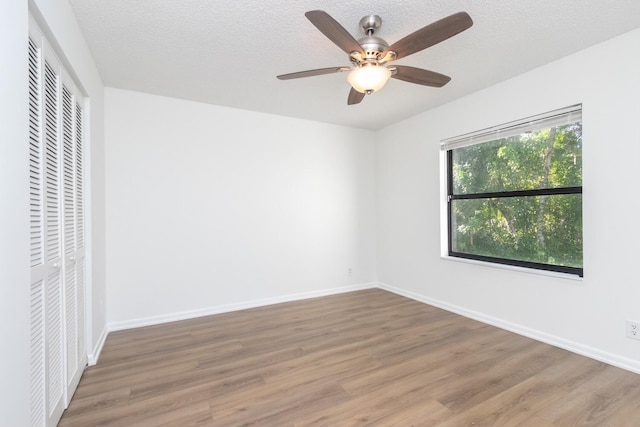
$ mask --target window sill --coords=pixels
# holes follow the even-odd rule
[[[529,268],[489,262],[445,255],[441,255],[441,259],[448,261],[460,262],[498,269],[516,271],[529,274],[540,275],[550,277],[573,280],[582,282],[584,278],[574,274],[564,273],[552,271]]]

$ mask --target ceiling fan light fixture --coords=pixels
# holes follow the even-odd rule
[[[466,12],[459,12],[427,25],[390,45],[384,40],[376,35],[382,23],[382,19],[376,15],[368,15],[361,19],[360,26],[366,37],[357,40],[339,23],[327,13],[321,10],[313,10],[305,13],[310,22],[331,41],[349,56],[350,67],[331,67],[278,75],[277,79],[284,80],[315,76],[346,71],[350,71],[347,78],[352,87],[347,98],[347,105],[357,105],[364,99],[364,95],[379,91],[391,77],[398,80],[420,85],[434,87],[442,87],[452,79],[448,76],[420,68],[399,65],[387,67],[387,63],[409,56],[441,42],[471,27],[474,22]]]
[[[364,65],[350,71],[347,78],[352,87],[357,91],[361,93],[369,93],[378,91],[383,87],[391,76],[391,72],[387,67],[376,65]]]

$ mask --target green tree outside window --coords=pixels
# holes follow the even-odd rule
[[[582,225],[582,122],[576,122],[568,125],[557,126],[448,150],[450,255],[558,271],[582,275],[583,264]]]

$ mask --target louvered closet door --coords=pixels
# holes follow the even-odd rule
[[[84,340],[84,266],[85,262],[84,251],[84,242],[82,168],[82,109],[76,101],[72,90],[62,84],[62,136],[63,150],[62,154],[63,178],[63,229],[64,265],[66,366],[67,370],[66,381],[66,390],[70,399],[79,382],[86,360]]]
[[[45,330],[47,381],[46,387],[48,404],[48,420],[58,420],[64,408],[64,354],[63,293],[61,269],[62,258],[61,247],[60,190],[60,151],[59,134],[60,130],[59,89],[59,75],[54,71],[57,67],[45,59],[44,64],[44,179],[44,225],[45,247],[45,264],[47,271],[45,281]]]
[[[39,32],[32,28],[29,40],[29,135],[31,280],[31,426],[56,426],[77,385],[86,363],[85,329],[84,325],[85,271],[84,232],[82,110],[73,86],[54,56],[42,50],[50,48]]]
[[[40,55],[40,48],[33,40],[29,38],[29,115],[30,131],[29,135],[30,210],[31,289],[31,426],[41,426],[46,424],[48,408],[46,390],[47,374],[45,364],[45,280],[47,276],[47,270],[44,244],[45,240],[44,223],[44,158],[41,138],[43,130],[42,121],[41,89],[42,77]]]
[[[65,381],[64,353],[63,294],[61,269],[62,257],[60,196],[60,148],[59,75],[56,71],[57,65],[46,59],[38,58],[41,91],[40,102],[40,129],[39,147],[32,149],[37,155],[32,156],[30,165],[32,189],[31,214],[32,270],[32,362],[41,365],[32,367],[39,373],[32,388],[37,405],[33,406],[33,425],[53,425],[60,417],[64,409]],[[39,255],[33,259],[34,253]]]

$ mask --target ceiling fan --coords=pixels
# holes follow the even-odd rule
[[[324,68],[279,75],[278,79],[285,80],[349,71],[348,80],[352,87],[348,97],[348,105],[358,104],[363,100],[364,96],[380,90],[390,77],[416,84],[435,87],[441,87],[450,81],[450,77],[436,72],[414,67],[399,65],[386,66],[390,62],[408,56],[441,42],[471,27],[474,22],[466,12],[459,12],[425,26],[391,45],[375,35],[383,20],[377,15],[364,16],[359,22],[366,36],[357,40],[325,11],[315,10],[304,13],[306,17],[330,40],[349,55],[351,66]]]

